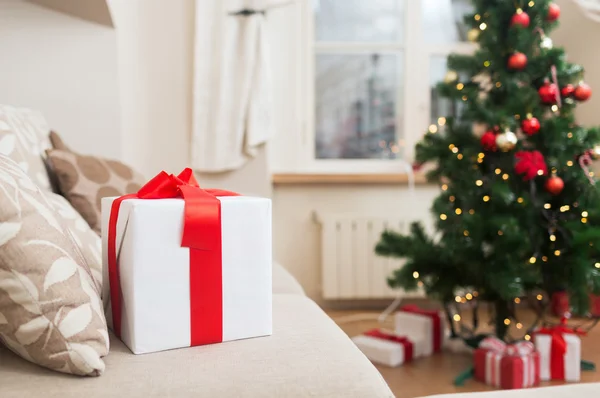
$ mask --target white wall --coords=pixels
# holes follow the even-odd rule
[[[193,42],[194,34],[194,0],[167,1],[163,0],[108,0],[118,38],[119,69],[123,119],[122,125],[127,134],[123,135],[123,158],[147,175],[152,175],[163,169],[174,173],[189,165],[190,159],[189,139],[192,125]],[[235,190],[239,192],[271,196],[271,189],[266,152],[263,148],[257,157],[240,170],[226,173],[200,175],[199,180],[202,186]]]
[[[0,103],[34,108],[42,111],[52,128],[63,136],[68,145],[81,152],[96,154],[117,158],[121,156],[120,114],[116,57],[116,36],[113,29],[63,14],[19,0],[0,0]]]

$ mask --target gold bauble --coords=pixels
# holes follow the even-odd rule
[[[600,145],[595,145],[589,152],[590,154],[593,159],[596,160],[600,159]]]
[[[496,136],[496,146],[503,152],[507,152],[515,148],[518,140],[516,135],[512,132],[507,130],[503,133]]]
[[[474,28],[470,30],[469,30],[467,34],[467,39],[471,42],[475,42],[477,41],[479,37],[480,31],[479,29]]]
[[[452,70],[448,70],[444,78],[444,82],[447,84],[453,83],[454,82],[458,80],[458,74],[456,71]]]

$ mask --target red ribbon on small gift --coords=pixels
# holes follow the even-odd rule
[[[129,199],[151,199],[182,198],[184,202],[184,223],[181,246],[190,248],[190,294],[191,346],[222,342],[222,267],[221,236],[221,205],[216,196],[240,196],[237,193],[215,189],[201,189],[190,168],[186,168],[177,176],[162,171],[142,187],[137,193],[122,196],[114,200],[111,207],[108,230],[108,265],[113,322],[113,330],[119,338],[122,330],[122,308],[120,274],[116,251],[117,224],[120,207],[123,201]]]
[[[413,358],[413,343],[406,337],[383,332],[379,329],[373,329],[364,333],[364,335],[381,339],[401,344],[404,348],[404,362],[410,362]]]
[[[550,360],[550,373],[551,379],[564,380],[565,376],[565,368],[564,357],[567,351],[567,344],[564,338],[564,334],[570,334],[583,335],[587,334],[583,331],[571,328],[566,325],[567,320],[563,317],[560,324],[550,327],[539,328],[534,334],[551,335]]]
[[[432,325],[433,329],[432,334],[433,352],[437,352],[441,351],[442,341],[442,331],[441,318],[439,312],[435,310],[426,310],[422,309],[416,305],[408,305],[402,306],[400,310],[402,311],[426,316],[432,319]]]

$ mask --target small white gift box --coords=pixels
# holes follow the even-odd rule
[[[415,358],[414,351],[415,343],[407,338],[384,332],[374,329],[363,334],[352,338],[353,342],[363,353],[370,360],[375,363],[392,367],[396,367]]]
[[[544,334],[546,333],[534,332],[534,343],[540,355],[540,378],[542,381],[555,380],[563,380],[571,382],[576,382],[580,381],[581,373],[581,339],[577,334],[567,333],[556,333]]]
[[[418,357],[431,355],[435,352],[441,351],[445,335],[445,331],[442,314],[438,311],[423,310],[415,306],[404,306],[395,315],[395,333],[399,335],[406,336],[411,340],[416,342],[415,349],[415,356]]]

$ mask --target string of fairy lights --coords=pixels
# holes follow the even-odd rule
[[[550,227],[548,237],[550,244],[551,252],[546,255],[535,253],[526,261],[530,264],[535,264],[540,260],[547,263],[551,255],[558,257],[563,253],[557,246],[558,241],[555,227]],[[490,15],[486,13],[482,15],[478,14],[474,15],[474,20],[479,23],[478,27],[470,30],[467,34],[468,41],[477,42],[481,33],[486,30],[488,26],[484,19]],[[467,289],[455,295],[455,305],[462,305],[472,303],[479,295],[479,291]],[[584,224],[588,222],[589,211],[578,209],[579,204],[575,203],[563,205],[553,211],[563,213],[575,211],[580,212],[580,221]],[[444,78],[445,84],[453,84],[456,90],[460,92],[465,88],[465,84],[459,81],[459,76],[457,72],[449,69]],[[475,210],[471,208],[467,210],[460,207],[454,207],[454,215],[440,212],[439,217],[441,222],[451,221],[451,217],[461,217],[464,213],[475,214]],[[437,123],[430,124],[427,134],[436,134],[444,132],[447,120],[444,116],[437,118]],[[481,152],[470,158],[473,169],[479,169],[486,156],[485,152]],[[516,315],[503,319],[506,326],[514,325],[517,330],[522,330],[525,326],[516,319]],[[507,134],[507,147],[513,150],[517,141],[516,135],[507,129],[503,134]],[[465,156],[455,144],[449,144],[448,149],[455,155],[458,161],[464,160]],[[541,48],[552,49],[552,41],[540,30]],[[508,182],[511,175],[500,168],[495,168],[494,173],[503,181]],[[460,314],[460,309],[456,308],[450,315],[454,322],[460,322],[463,318]],[[541,292],[534,292],[530,298],[542,303],[546,296]],[[482,192],[481,198],[482,202],[486,203],[494,200],[489,192]],[[475,186],[484,189],[486,185],[486,179],[479,178],[474,181]],[[501,88],[503,84],[499,81],[492,83],[490,75],[486,78],[490,81],[489,87]],[[412,276],[418,280],[418,286],[423,287],[423,282],[419,273],[415,271]],[[556,103],[550,106],[551,113],[558,113],[560,108]],[[514,297],[513,302],[517,306],[523,302],[523,297]],[[600,158],[600,146],[590,151],[597,156],[594,158]],[[526,200],[522,197],[517,197],[516,202],[521,205],[526,205]],[[544,210],[552,211],[552,203],[543,203]],[[526,341],[531,339],[530,330],[526,330],[523,337]],[[441,183],[441,190],[446,192],[449,188],[447,183]],[[491,65],[491,60],[485,60],[482,65],[488,69]],[[575,164],[572,160],[568,160],[564,166],[571,168]],[[573,139],[574,135],[572,131],[567,131],[566,139]],[[470,232],[465,228],[462,233],[465,238],[469,238]],[[456,202],[456,196],[450,195],[448,199],[451,203]],[[583,169],[589,177],[594,177],[594,172]],[[468,101],[468,95],[461,95],[461,101]],[[505,232],[501,229],[497,231],[497,236],[503,236]],[[532,8],[536,2],[532,0],[526,4]],[[514,114],[514,120],[520,120],[522,115]],[[552,167],[551,171],[555,176],[558,168]],[[546,174],[541,169],[536,172],[540,176]],[[594,266],[600,270],[600,263],[596,262]],[[527,119],[531,119],[532,115],[528,112]],[[523,11],[517,8],[517,14]]]

